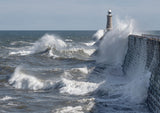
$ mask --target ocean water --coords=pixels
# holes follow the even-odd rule
[[[135,91],[134,84],[136,84],[136,79],[132,82],[130,82],[129,78],[124,75],[122,71],[122,66],[127,49],[128,42],[127,37],[133,30],[132,22],[130,21],[126,23],[120,22],[114,30],[106,34],[100,44],[96,44],[104,34],[104,30],[92,31],[0,31],[0,112],[3,113],[150,113],[145,102],[147,91],[140,88]],[[143,87],[141,83],[138,87]],[[149,84],[145,83],[144,86]],[[150,76],[149,72],[147,76]]]

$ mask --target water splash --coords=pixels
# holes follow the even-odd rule
[[[122,65],[126,52],[127,48],[127,46],[128,38],[127,40],[128,35],[132,33],[133,31],[134,22],[131,18],[131,20],[127,20],[123,21],[118,19],[117,18],[116,25],[113,30],[110,31],[106,33],[105,34],[102,41],[101,41],[99,49],[99,54],[97,60],[97,62],[105,62],[106,64],[119,65],[119,64]]]
[[[128,38],[129,34],[132,34],[135,29],[134,24],[134,20],[130,19],[122,20],[117,19],[116,22],[114,29],[108,32],[106,32],[99,46],[99,53],[97,58],[97,62],[100,63],[104,63],[111,66],[113,69],[110,71],[108,67],[104,72],[104,76],[106,76],[106,81],[100,88],[100,90],[106,90],[106,93],[109,89],[111,95],[123,95],[119,97],[122,98],[127,101],[133,103],[139,103],[144,102],[147,96],[147,91],[149,84],[149,80],[151,73],[145,69],[147,55],[146,52],[146,43],[137,43],[140,45],[137,45],[139,49],[135,50],[132,51],[135,59],[132,59],[132,63],[128,69],[127,67],[126,74],[125,76],[122,72],[122,70],[117,71],[117,69],[122,69],[121,67],[124,62],[128,47]],[[142,45],[144,46],[142,48],[141,44]]]
[[[52,81],[48,80],[45,81],[44,79],[44,81],[35,77],[36,76],[26,74],[22,71],[23,67],[22,66],[18,66],[15,70],[15,71],[11,77],[8,82],[10,82],[8,83],[14,87],[14,88],[19,89],[26,89],[33,90],[46,89],[51,88],[54,84]]]

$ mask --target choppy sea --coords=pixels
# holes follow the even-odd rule
[[[112,44],[116,40],[108,40],[108,42],[104,41],[100,46],[96,42],[104,33],[102,29],[98,31],[0,31],[0,113],[149,113],[145,100],[142,94],[142,100],[136,97],[138,92],[132,93],[127,92],[131,88],[122,72],[121,65],[122,53],[124,48],[120,49],[121,51],[117,51]],[[101,55],[97,55],[99,52],[95,55],[96,51],[101,51]],[[122,37],[127,37],[126,30]],[[127,39],[122,45],[122,46],[127,45]],[[121,30],[118,35],[116,31],[116,36],[120,36]]]

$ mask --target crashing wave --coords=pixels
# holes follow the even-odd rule
[[[90,47],[79,45],[73,46],[72,43],[69,45],[58,37],[59,36],[45,34],[42,38],[37,41],[31,46],[22,47],[17,49],[18,50],[12,51],[8,54],[11,55],[22,55],[20,56],[34,54],[46,55],[50,57],[57,58],[74,58],[84,60],[82,59],[87,59],[94,53],[95,49],[96,48]]]
[[[45,35],[40,39],[33,44],[33,46],[29,47],[18,48],[21,49],[17,51],[13,51],[8,54],[10,55],[14,55],[18,54],[23,55],[27,55],[37,53],[46,51],[48,48],[54,48],[58,50],[63,48],[67,47],[67,44],[62,40],[58,37],[53,35],[49,35],[47,34]]]
[[[19,66],[15,69],[15,71],[11,77],[8,82],[10,82],[8,83],[14,87],[14,88],[19,89],[28,89],[32,90],[47,89],[53,87],[54,83],[53,81],[47,80],[45,81],[44,79],[44,81],[35,77],[32,75],[24,74],[26,73],[22,72],[22,68],[23,67]]]
[[[55,81],[51,80],[45,80],[35,77],[35,76],[24,73],[23,70],[22,66],[18,66],[15,70],[15,71],[9,80],[9,84],[13,86],[14,88],[19,89],[37,90],[43,90],[53,88],[58,88],[56,87],[61,86],[59,90],[60,90],[60,93],[68,93],[74,95],[84,95],[90,93],[88,92],[92,92],[97,89],[100,84],[93,83],[87,82],[83,82],[72,80],[67,79],[63,78],[61,80],[53,82]],[[71,71],[79,70],[80,71],[87,74],[88,72],[89,71],[85,68],[73,68],[75,69],[71,69]]]
[[[102,62],[107,64],[116,65],[122,65],[127,49],[128,39],[128,35],[132,33],[133,32],[133,28],[134,22],[133,20],[128,20],[124,21],[118,20],[117,21],[116,27],[112,30],[106,33],[105,34],[99,46],[98,53],[97,62]]]

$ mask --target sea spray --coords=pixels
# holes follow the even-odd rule
[[[134,22],[132,19],[130,20],[123,21],[118,19],[117,18],[116,25],[113,30],[110,31],[105,33],[103,38],[100,44],[99,48],[99,52],[98,52],[99,54],[97,60],[97,62],[102,62],[107,64],[116,65],[120,65],[118,64],[122,65],[126,52],[127,48],[127,46],[128,38],[127,40],[128,35],[132,33],[133,32],[133,28]]]
[[[99,29],[93,36],[92,38],[94,38],[92,39],[96,41],[101,39],[105,33],[105,30],[104,29]]]
[[[135,76],[131,78],[133,78],[133,79],[128,81],[126,85],[125,83],[125,85],[121,87],[123,92],[123,96],[127,99],[127,101],[134,103],[144,103],[147,97],[147,93],[149,85],[149,81],[151,74],[149,71],[145,71],[144,73],[143,71],[138,73],[136,74],[138,75],[134,74],[129,75],[131,76]]]
[[[135,50],[132,51],[135,57],[136,55],[138,56],[134,58],[136,59],[132,59],[132,63],[128,69],[127,67],[126,74],[127,75],[124,75],[121,69],[122,69],[122,65],[124,62],[128,47],[128,38],[129,34],[133,33],[134,27],[134,20],[130,19],[131,20],[127,20],[123,21],[118,19],[117,18],[116,25],[113,30],[110,31],[105,33],[103,38],[100,43],[98,51],[99,51],[97,56],[98,56],[96,60],[98,63],[104,63],[111,66],[113,68],[112,71],[108,68],[104,71],[104,76],[106,76],[106,82],[101,86],[99,88],[100,92],[102,90],[108,92],[108,95],[121,95],[120,97],[127,101],[128,102],[135,103],[139,103],[144,102],[147,96],[147,91],[149,84],[149,79],[151,74],[148,70],[147,71],[145,66],[146,64],[146,60],[147,56],[146,51],[146,43],[138,43],[139,45],[139,49]],[[142,45],[144,46],[142,48],[141,44]]]
[[[145,40],[135,39],[134,42],[131,40],[130,39],[130,44],[127,53],[126,58],[124,64],[124,70],[125,74],[128,79],[128,85],[127,83],[124,87],[123,85],[123,94],[130,99],[130,101],[134,102],[135,103],[139,103],[144,102],[147,97],[147,92],[149,85],[149,81],[151,74],[150,69],[151,67],[148,68],[146,67],[147,63],[147,41]],[[130,38],[134,38],[132,37],[130,36]],[[153,64],[152,69],[154,66]],[[135,57],[132,57],[133,56]]]

